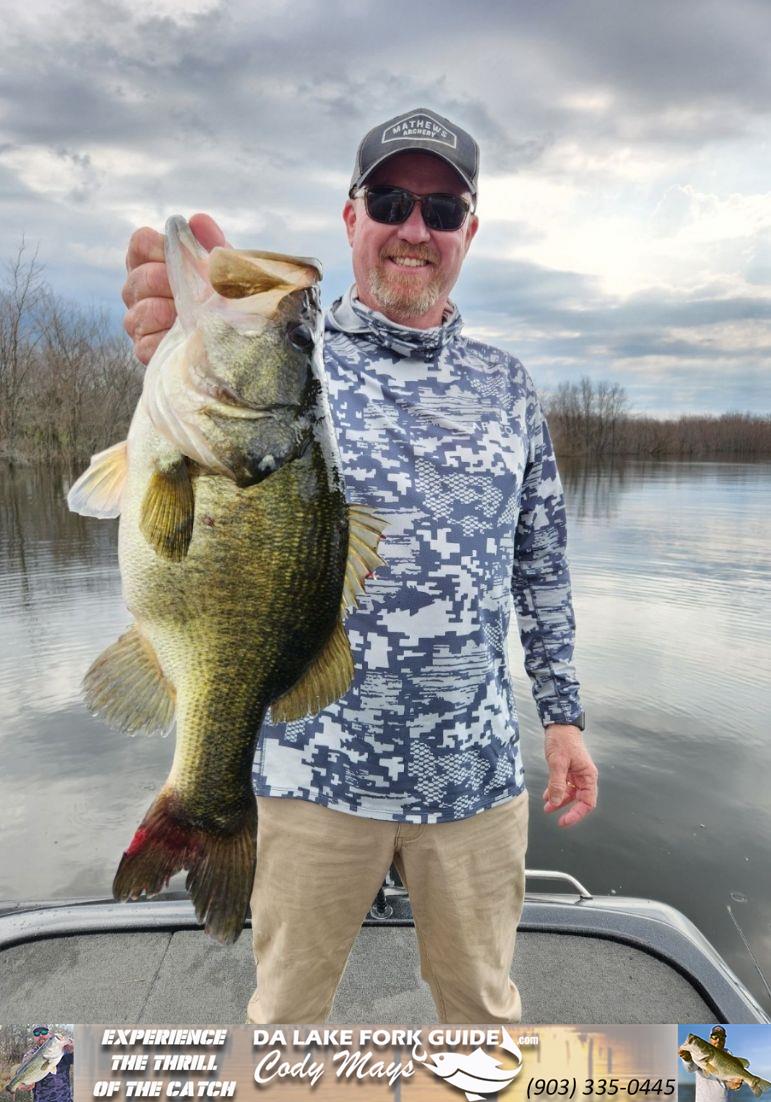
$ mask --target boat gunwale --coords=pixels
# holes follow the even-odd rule
[[[669,904],[631,897],[597,896],[588,899],[527,893],[518,932],[566,935],[612,941],[641,951],[671,967],[689,983],[713,1011],[717,1021],[771,1023],[768,1014],[707,939],[687,917]],[[189,899],[183,894],[171,893],[165,898],[124,903],[101,899],[57,901],[9,905],[4,912],[0,903],[0,952],[40,940],[88,935],[183,931],[201,929]],[[371,911],[362,926],[368,928],[414,926],[407,896],[398,891],[386,894],[391,912],[387,917],[374,917]],[[252,927],[248,917],[244,928]]]

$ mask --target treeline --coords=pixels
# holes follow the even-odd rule
[[[6,268],[0,290],[0,457],[11,460],[63,461],[73,464],[84,462],[92,453],[123,438],[141,390],[143,370],[133,356],[130,344],[103,313],[78,307],[55,296],[43,278],[42,267],[23,244]]]
[[[0,459],[62,462],[81,465],[90,455],[123,438],[141,391],[143,370],[133,355],[130,343],[104,313],[82,309],[55,296],[43,278],[42,267],[22,244],[0,283]],[[632,414],[624,387],[616,383],[583,378],[577,382],[564,382],[544,401],[557,455],[597,457],[616,455],[643,458],[673,457],[692,458],[721,456],[754,457],[771,455],[771,416],[746,413],[690,416],[664,420]]]
[[[545,400],[546,414],[558,456],[608,457],[613,455],[640,458],[703,458],[721,456],[758,457],[771,455],[771,414],[759,415],[749,413],[731,412],[718,415],[684,415],[676,419],[664,419],[635,415],[631,412],[625,390],[621,385],[604,381],[596,382],[585,376],[578,382],[564,382]]]

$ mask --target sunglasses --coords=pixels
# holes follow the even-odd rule
[[[46,1027],[37,1027],[32,1030],[32,1035],[37,1037],[41,1036],[45,1036],[49,1033],[49,1029]]]
[[[462,227],[472,205],[461,196],[445,193],[433,193],[425,195],[417,195],[405,189],[387,185],[363,187],[352,193],[351,199],[364,195],[367,214],[374,221],[389,225],[402,224],[408,219],[416,203],[420,203],[421,213],[425,224],[430,230],[455,231]]]

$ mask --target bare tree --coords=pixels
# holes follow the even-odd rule
[[[5,265],[6,284],[0,291],[0,432],[10,459],[14,458],[19,428],[19,415],[28,379],[35,363],[37,345],[39,340],[35,314],[43,291],[42,268],[37,259],[37,250],[28,256],[26,243],[23,238],[13,259]]]

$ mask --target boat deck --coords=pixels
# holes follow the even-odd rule
[[[245,1008],[254,985],[254,969],[248,928],[234,946],[220,947],[198,930],[190,902],[176,899],[134,904],[95,903],[14,909],[0,917],[0,1005],[3,1021],[45,1020],[119,1024],[168,1023],[193,1024],[236,1024],[245,1021]],[[571,901],[543,896],[526,899],[512,974],[522,993],[525,1023],[682,1023],[768,1021],[766,1015],[695,927],[677,911],[651,901],[602,898]],[[416,939],[406,898],[392,898],[385,918],[370,917],[356,941],[332,1009],[330,1022],[430,1024],[438,1018],[427,986],[421,981]]]
[[[2,1014],[5,1021],[65,1020],[83,1023],[139,1024],[143,1023],[222,1024],[244,1022],[245,1007],[254,987],[254,968],[248,936],[226,949],[214,945],[198,931],[160,932],[100,934],[47,939],[5,951],[2,967]],[[596,938],[522,932],[512,975],[520,988],[527,1023],[704,1022],[714,1013],[690,983],[668,965],[637,949]],[[364,928],[357,940],[332,1009],[331,1022],[429,1024],[438,1019],[428,988],[420,979],[415,931],[408,927]]]

